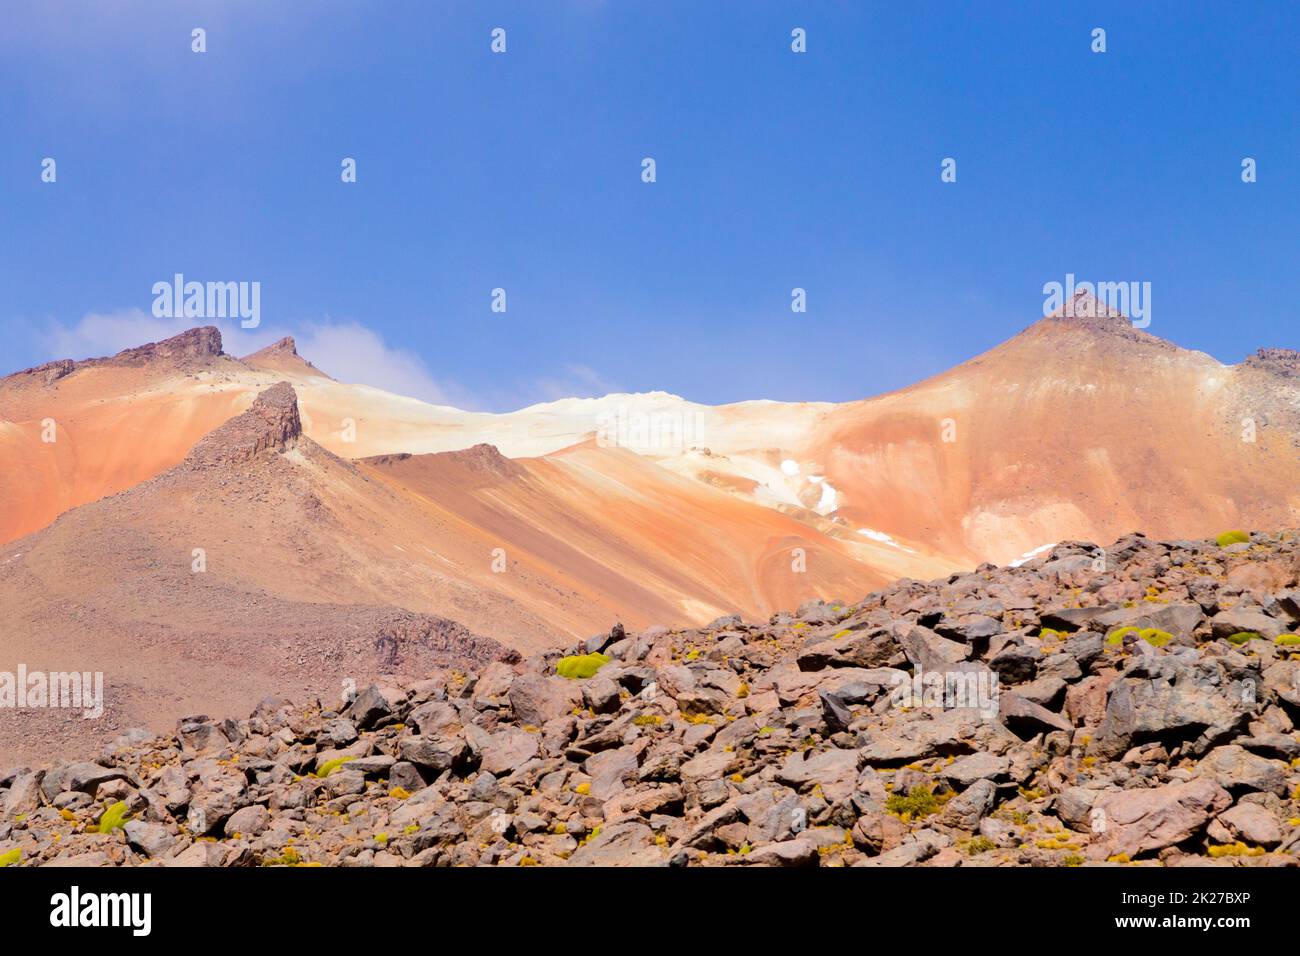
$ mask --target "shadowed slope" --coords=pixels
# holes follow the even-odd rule
[[[344,462],[302,436],[291,386],[283,382],[264,393],[251,408],[206,436],[180,465],[121,494],[72,510],[46,529],[0,549],[0,601],[7,615],[6,653],[32,670],[103,671],[108,717],[94,723],[60,711],[8,712],[0,726],[0,752],[13,753],[21,741],[39,733],[44,753],[76,738],[130,725],[165,726],[180,714],[247,704],[282,685],[334,699],[347,682],[390,670],[417,674],[434,666],[478,663],[513,655],[507,648],[450,620],[385,599],[403,587],[376,557],[382,544],[353,538],[351,499],[396,501]]]

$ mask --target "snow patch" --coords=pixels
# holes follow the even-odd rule
[[[1050,550],[1055,547],[1057,542],[1046,544],[1025,553],[1018,559],[1009,563],[1008,567],[1019,567],[1038,556]]]
[[[838,509],[838,492],[827,481],[821,480],[821,496],[817,505],[814,510],[819,514],[824,516],[832,513]]]
[[[887,533],[868,528],[858,528],[857,533],[865,536],[872,540],[895,548],[910,553],[915,553],[914,549],[909,548],[900,544]]]

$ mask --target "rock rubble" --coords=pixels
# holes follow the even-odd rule
[[[1300,844],[1300,579],[1300,534],[1282,531],[1222,545],[1215,541],[1158,542],[1133,533],[1107,548],[1068,541],[1016,569],[988,566],[933,582],[901,580],[855,604],[815,601],[756,625],[731,615],[694,630],[610,631],[563,652],[366,686],[345,702],[262,701],[246,720],[186,716],[169,736],[134,730],[109,743],[96,760],[0,772],[0,861],[21,865],[658,866],[890,866],[1295,865]]]

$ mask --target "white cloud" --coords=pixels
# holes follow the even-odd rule
[[[526,385],[526,403],[545,402],[568,398],[598,397],[621,391],[618,386],[606,380],[598,373],[587,366],[578,364],[571,364],[564,367],[559,375],[540,378]]]
[[[443,405],[466,402],[467,397],[457,386],[438,382],[418,354],[406,349],[389,346],[377,332],[357,322],[337,324],[328,322],[323,324],[307,323],[296,337],[299,353],[320,369],[340,381],[370,385],[401,395]]]

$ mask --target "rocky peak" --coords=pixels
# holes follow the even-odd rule
[[[308,374],[317,377],[330,378],[299,354],[294,337],[286,336],[271,344],[241,359],[246,364],[269,371],[294,375]]]
[[[208,434],[196,444],[189,457],[190,462],[202,463],[247,460],[264,453],[281,451],[290,446],[301,436],[301,423],[294,388],[287,382],[280,382],[261,392],[249,409]]]
[[[508,474],[513,472],[516,467],[510,460],[502,454],[496,446],[486,443],[479,443],[467,449],[451,453],[470,470],[486,472],[494,474]]]
[[[208,326],[191,329],[161,341],[127,349],[107,358],[93,358],[80,361],[61,359],[16,372],[5,378],[19,380],[35,381],[44,386],[49,386],[79,369],[101,366],[138,366],[161,362],[170,362],[180,365],[191,365],[205,362],[223,354],[221,333],[216,327]]]
[[[112,361],[122,364],[132,364],[168,360],[188,360],[215,357],[223,354],[221,332],[212,325],[194,328],[158,342],[124,350],[113,357]]]
[[[293,358],[300,358],[296,345],[295,339],[291,336],[285,336],[277,341],[245,357],[245,361],[256,363],[258,359]]]
[[[1135,326],[1129,317],[1114,309],[1084,290],[1076,292],[1073,297],[1061,307],[1035,325],[1034,329],[1059,330],[1081,330],[1091,334],[1094,341],[1136,343],[1147,345],[1170,351],[1178,351],[1178,346]]]
[[[1292,377],[1300,377],[1300,351],[1283,348],[1261,348],[1253,355],[1247,357],[1244,364],[1249,366]]]
[[[38,380],[40,384],[48,386],[67,376],[76,370],[76,363],[69,359],[61,359],[16,372],[6,378],[16,379]]]
[[[1051,314],[1050,318],[1068,318],[1096,322],[1102,327],[1108,328],[1118,324],[1131,324],[1129,318],[1119,311],[1112,308],[1085,290],[1079,290],[1057,310]]]

